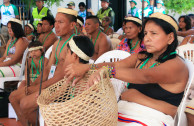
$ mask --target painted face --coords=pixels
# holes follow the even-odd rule
[[[53,26],[52,24],[51,26],[47,20],[43,20],[42,23],[42,32],[47,32],[52,30]]]
[[[32,31],[32,30],[29,26],[25,26],[25,31],[24,31],[26,35],[27,35],[33,32]]]
[[[152,21],[148,21],[145,26],[144,35],[145,35],[144,38],[144,43],[146,47],[147,51],[148,52],[154,54],[159,54],[159,55],[166,51],[167,48],[169,44],[171,44],[173,42],[174,38],[171,39],[171,35],[174,33],[166,34],[161,27],[154,22]]]
[[[139,32],[141,32],[141,28],[137,26],[137,25],[132,22],[127,22],[125,26],[125,33],[128,39],[133,39],[137,37],[138,37]]]
[[[55,27],[56,35],[58,36],[62,36],[67,34],[73,30],[74,28],[74,27],[70,21],[65,14],[61,13],[57,13],[55,20]]]
[[[42,53],[39,48],[38,50],[36,50],[30,51],[29,55],[31,55],[29,56],[35,59],[39,59],[41,57]]]
[[[8,23],[7,27],[8,25],[8,32],[11,37],[15,37],[14,33],[13,32],[11,27],[11,23]]]
[[[37,33],[42,33],[42,25],[38,24],[37,27]]]
[[[109,6],[109,3],[104,1],[101,1],[101,6],[104,10],[105,9]]]
[[[87,34],[91,34],[92,33],[99,28],[99,26],[97,22],[96,25],[92,19],[87,19],[85,25],[85,29],[87,33]]]
[[[179,22],[179,26],[181,29],[185,29],[186,28],[186,24],[184,20],[184,18],[180,18]]]

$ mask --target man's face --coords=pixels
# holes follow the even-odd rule
[[[42,26],[43,25],[39,24],[37,26],[37,33],[42,33]]]
[[[68,6],[68,9],[74,9],[76,7],[74,6]]]
[[[87,19],[85,25],[85,29],[88,35],[89,34],[90,34],[94,32],[98,29],[99,26],[98,23],[94,23],[93,19]]]
[[[42,32],[45,32],[43,33],[51,31],[53,27],[53,26],[52,24],[51,26],[47,20],[43,20],[42,23]]]
[[[73,22],[70,22],[70,21],[65,14],[61,13],[57,13],[55,20],[55,27],[56,35],[59,36],[63,36],[67,34],[69,34],[69,32],[70,32],[74,29]]]
[[[3,0],[3,3],[7,3],[11,1],[9,0]]]
[[[36,1],[36,5],[38,8],[42,8],[44,3],[43,1]]]
[[[109,3],[104,1],[101,1],[101,6],[104,10],[105,9],[109,6]]]
[[[79,9],[81,12],[85,11],[85,7],[81,6],[80,5]]]

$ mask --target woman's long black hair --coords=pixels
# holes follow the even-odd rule
[[[185,26],[186,30],[192,29],[191,28],[191,20],[189,16],[185,15],[181,16],[180,16],[178,20],[179,22],[181,18],[184,18],[184,22],[186,23],[186,28]],[[179,27],[179,31],[182,31],[181,27],[180,29]]]
[[[18,23],[11,21],[7,22],[10,23],[11,23],[11,28],[14,34],[14,35],[17,39],[25,36],[24,30],[22,29],[22,25],[21,25]]]

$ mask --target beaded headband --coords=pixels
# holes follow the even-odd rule
[[[172,25],[175,29],[177,32],[178,30],[178,26],[176,22],[169,16],[159,12],[155,12],[157,13],[153,13],[150,17],[151,18],[155,18],[163,20],[167,22]]]
[[[34,29],[32,25],[31,24],[27,24],[27,26],[29,26],[34,32]]]
[[[129,17],[125,18],[125,20],[132,21],[134,21],[140,24],[141,26],[142,24],[142,20],[134,17]]]
[[[63,8],[58,8],[57,12],[63,13],[66,14],[72,15],[77,17],[78,13],[77,11],[71,9]]]
[[[19,20],[15,18],[10,18],[12,19],[8,20],[19,24],[22,25],[22,21]]]
[[[83,25],[83,23],[78,19],[77,18],[77,23],[79,23],[82,27]]]
[[[71,51],[72,51],[82,59],[86,61],[90,61],[88,60],[92,58],[88,56],[83,52],[83,51],[79,49],[75,43],[75,42],[72,38],[69,42],[69,44]]]
[[[31,51],[42,49],[43,49],[43,46],[39,46],[35,47],[32,47],[28,49],[29,53]]]

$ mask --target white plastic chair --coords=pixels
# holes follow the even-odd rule
[[[179,46],[177,49],[177,53],[182,57],[189,60],[190,61],[194,63],[194,44],[187,44],[185,45]]]
[[[53,45],[49,47],[45,54],[45,56],[48,60],[49,59],[51,54]]]
[[[4,89],[4,82],[9,81],[22,81],[24,78],[24,73],[25,65],[26,57],[28,52],[28,48],[24,51],[23,55],[21,67],[20,73],[18,77],[4,77],[0,78],[0,88]]]
[[[107,52],[100,56],[95,62],[95,64],[107,62],[115,62],[126,58],[130,56],[130,53],[126,52],[127,51],[117,50],[113,50],[108,52]],[[111,78],[111,81],[113,85],[115,92],[115,96],[116,94],[117,101],[119,101],[119,98],[121,94],[124,90],[126,86],[126,82],[113,78]]]
[[[185,62],[188,67],[189,71],[189,77],[185,90],[183,98],[180,105],[179,105],[176,116],[175,117],[175,122],[174,126],[187,126],[187,120],[186,115],[184,111],[185,111],[186,105],[188,101],[188,99],[187,99],[189,94],[189,90],[191,87],[193,81],[194,75],[194,65],[190,60],[189,62],[186,58],[185,61]]]

